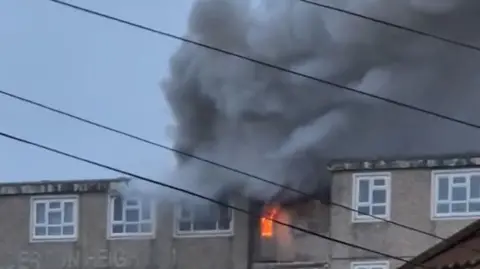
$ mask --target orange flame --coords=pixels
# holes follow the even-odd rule
[[[261,226],[260,224],[261,232],[261,236],[264,237],[272,237],[273,235],[273,222],[271,219],[275,217],[277,214],[279,210],[277,207],[272,207],[266,211],[265,217],[262,217],[261,220]]]

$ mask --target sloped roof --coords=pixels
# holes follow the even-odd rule
[[[416,268],[415,264],[424,264],[436,257],[442,254],[464,242],[466,242],[478,236],[480,231],[480,220],[476,220],[462,229],[445,240],[433,246],[412,259],[409,261],[412,263],[407,263],[399,267],[398,269],[411,269]],[[480,258],[476,257],[473,259],[469,259],[464,261],[447,264],[437,267],[443,269],[460,269],[473,268],[480,265]]]

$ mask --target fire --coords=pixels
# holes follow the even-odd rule
[[[262,216],[260,225],[261,235],[263,237],[272,237],[273,235],[273,223],[272,218],[274,218],[277,214],[279,212],[279,208],[277,207],[272,207],[267,209],[265,213],[265,217],[263,217]]]

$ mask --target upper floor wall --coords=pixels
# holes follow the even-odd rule
[[[460,158],[414,159],[404,160],[361,162],[347,162],[334,164],[331,168],[333,175],[331,194],[332,202],[351,207],[353,211],[334,206],[331,209],[331,236],[336,238],[372,249],[408,259],[415,256],[437,242],[435,238],[389,222],[395,222],[446,238],[480,216],[480,159],[475,157]],[[386,258],[363,251],[346,247],[338,244],[332,244],[332,259],[366,259],[383,260]]]
[[[228,211],[216,215],[220,217],[213,220],[199,218],[195,208],[180,207],[166,202],[157,203],[134,195],[125,200],[118,196],[117,190],[125,181],[111,180],[74,182],[18,184],[0,185],[0,213],[2,217],[0,228],[3,232],[0,242],[0,268],[25,267],[35,269],[47,268],[51,269],[60,268],[174,268],[234,268],[243,269],[247,268],[247,230],[243,228],[248,224],[248,216]],[[246,207],[241,199],[232,199],[237,206]],[[212,204],[204,203],[204,209]]]

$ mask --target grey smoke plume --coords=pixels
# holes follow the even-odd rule
[[[480,131],[385,103],[213,51],[184,43],[171,59],[170,75],[164,80],[163,89],[176,119],[175,136],[177,148],[304,191],[311,191],[314,186],[328,184],[325,162],[333,158],[374,158],[378,156],[415,155],[452,153],[479,150]],[[189,19],[188,37],[204,43],[327,80],[473,122],[479,122],[480,53],[340,13],[316,7],[294,0],[198,0],[194,6]],[[393,1],[371,0],[324,0],[320,2],[471,44],[479,44],[480,1],[458,0],[411,0]],[[231,187],[257,197],[269,199],[280,190],[194,160],[183,159],[179,163],[179,170],[175,180],[187,182],[190,186],[209,192],[216,192]]]

